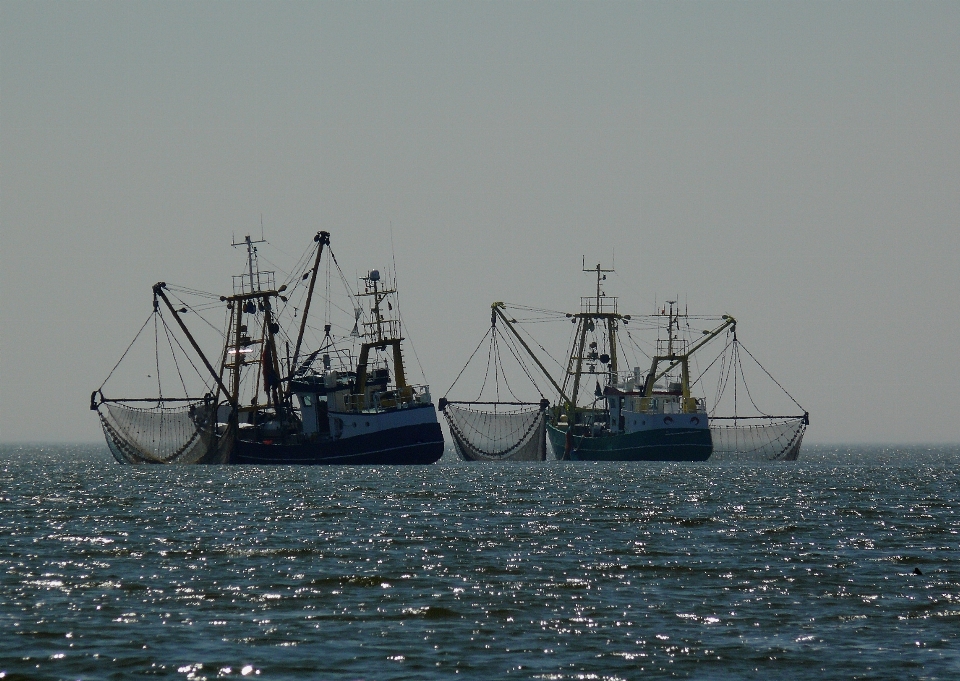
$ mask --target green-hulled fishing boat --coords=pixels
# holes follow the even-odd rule
[[[691,345],[678,337],[679,315],[673,302],[669,303],[667,334],[664,351],[655,355],[645,377],[637,367],[631,376],[621,376],[618,363],[618,333],[620,325],[630,321],[630,316],[619,314],[617,297],[606,295],[602,288],[607,271],[598,264],[592,271],[596,274],[596,290],[593,296],[581,298],[581,311],[569,316],[577,325],[576,340],[569,356],[563,382],[556,386],[561,398],[547,425],[547,434],[557,458],[573,460],[628,461],[704,461],[711,455],[713,448],[708,414],[704,400],[691,396],[689,359],[695,352],[726,331],[735,329],[736,319],[724,314],[721,324]],[[593,395],[584,395],[585,382],[595,380]]]
[[[458,451],[467,460],[544,460],[548,441],[556,459],[590,461],[704,461],[716,453],[740,459],[792,460],[797,458],[808,415],[775,416],[759,411],[749,390],[745,390],[757,414],[745,415],[737,405],[737,382],[745,379],[736,332],[737,321],[731,315],[703,318],[681,313],[676,301],[668,301],[656,314],[633,316],[620,313],[617,297],[605,295],[604,282],[613,269],[583,268],[596,277],[594,295],[582,297],[579,313],[563,313],[499,302],[493,303],[484,387],[491,375],[499,392],[499,375],[511,394],[505,400],[498,392],[492,401],[440,399],[440,408],[446,417]],[[558,379],[543,365],[550,353],[525,329],[525,324],[565,319],[575,325],[565,363],[553,360],[560,371]],[[514,393],[500,359],[499,347],[507,347],[539,394],[540,399],[524,402]],[[696,353],[721,336],[727,341],[718,356],[692,378],[690,361]],[[621,327],[631,324],[657,332],[654,352],[644,351],[626,328],[624,333],[633,346],[621,344]],[[720,368],[717,394],[709,412],[705,398],[692,395],[691,387],[703,390],[702,380],[713,365]],[[732,386],[732,415],[717,415],[726,386]],[[691,321],[709,319],[713,327],[692,338]],[[633,368],[621,366],[635,350],[646,356],[645,360],[634,354]],[[550,385],[543,385],[536,376],[543,376]],[[552,392],[556,401],[543,397]]]

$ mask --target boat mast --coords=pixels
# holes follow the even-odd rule
[[[590,322],[586,319],[581,317],[578,323],[579,338],[568,366],[576,366],[573,370],[573,383],[568,411],[571,419],[576,407],[576,400],[578,396],[579,386],[582,373],[583,352],[587,330]]]
[[[617,311],[617,298],[607,298],[602,289],[602,283],[606,278],[606,274],[614,272],[614,268],[604,269],[599,262],[594,268],[585,268],[585,257],[581,271],[596,273],[596,292],[594,298],[581,298],[581,313],[572,316],[579,320],[579,340],[572,352],[568,366],[568,374],[573,373],[573,384],[568,411],[571,418],[576,409],[576,403],[583,371],[584,352],[587,331],[594,331],[597,323],[606,323],[610,347],[608,380],[611,384],[615,382],[617,366],[616,355],[616,322],[623,317]],[[592,345],[590,361],[600,359]],[[591,368],[591,374],[596,372]]]
[[[373,289],[372,293],[374,300],[373,307],[373,311],[376,328],[376,334],[377,342],[383,342],[382,317],[380,311],[380,304],[385,294],[379,290],[379,277],[373,277],[371,274],[370,279],[373,285]]]
[[[666,301],[669,305],[668,322],[668,356],[673,356],[673,344],[674,338],[673,334],[674,322],[674,305],[677,301]]]
[[[232,383],[233,391],[231,399],[234,414],[239,418],[239,406],[240,384],[242,362],[243,338],[242,334],[244,327],[242,323],[242,317],[243,311],[241,301],[231,301],[227,303],[232,307],[235,318],[234,334],[235,338],[233,358],[233,363],[231,367],[232,375]]]
[[[380,274],[378,270],[371,270],[366,277],[361,278],[365,284],[365,292],[357,294],[362,297],[372,296],[373,300],[372,309],[373,321],[365,323],[364,327],[373,327],[374,340],[362,344],[357,364],[354,397],[356,407],[362,409],[368,375],[369,354],[371,349],[385,350],[388,345],[392,348],[394,371],[394,382],[403,400],[410,392],[403,390],[407,387],[401,347],[402,333],[399,319],[384,320],[380,305],[387,296],[396,293],[396,289],[387,287],[379,288]]]
[[[231,370],[232,393],[228,393],[235,412],[239,414],[240,388],[242,367],[256,362],[245,361],[242,356],[250,352],[249,347],[257,343],[261,345],[260,358],[258,362],[261,366],[256,389],[252,397],[250,410],[255,412],[259,391],[259,379],[263,378],[267,406],[272,405],[279,411],[282,405],[282,399],[279,391],[280,379],[279,357],[276,348],[275,334],[280,329],[273,319],[272,300],[287,288],[284,284],[276,290],[264,290],[262,276],[266,273],[269,286],[273,280],[272,272],[262,273],[258,268],[256,244],[265,243],[263,239],[254,241],[248,234],[242,242],[233,242],[232,246],[245,246],[247,251],[248,272],[236,278],[240,281],[240,292],[228,297],[221,297],[232,311],[231,318],[233,338],[232,347],[226,347],[225,358],[233,355],[232,363],[225,362],[223,367]],[[263,327],[260,339],[255,341],[250,338],[243,317],[254,315],[258,309],[264,313]],[[245,277],[249,283],[249,291],[244,281]]]
[[[255,262],[257,251],[255,244],[265,243],[264,239],[253,241],[250,235],[246,235],[243,242],[233,242],[231,245],[235,247],[240,246],[245,246],[247,250],[248,262],[248,275],[250,282],[250,288],[251,292],[260,291],[261,287],[258,267],[255,275]],[[256,275],[256,284],[253,282]]]
[[[330,242],[330,236],[329,232],[323,231],[319,231],[313,239],[318,244],[316,258],[311,273],[311,277],[304,309],[298,334],[292,361],[289,368],[291,377],[295,371],[303,339],[318,273],[319,266],[324,246],[329,246]]]

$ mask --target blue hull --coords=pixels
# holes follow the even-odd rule
[[[230,464],[263,465],[279,464],[286,465],[419,465],[436,463],[443,454],[444,448],[442,432],[439,423],[426,423],[396,428],[375,433],[342,439],[293,444],[266,444],[259,442],[241,440],[236,442],[230,460]]]
[[[609,434],[597,437],[584,437],[574,436],[570,438],[569,459],[583,461],[706,461],[711,455],[713,447],[710,431],[706,428],[665,428],[622,434]],[[548,424],[547,433],[557,458],[562,458],[567,448],[567,432]]]

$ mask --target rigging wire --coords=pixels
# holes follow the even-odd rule
[[[332,260],[335,265],[348,296],[353,305],[355,310],[357,306],[356,296],[353,293],[332,249],[328,247],[327,251],[328,251]]]
[[[715,413],[726,390],[730,377],[730,370],[734,363],[733,358],[735,347],[728,358],[727,352],[721,355],[723,359],[721,363],[720,374],[718,380],[718,385],[714,403],[714,408],[712,413]],[[736,415],[736,403],[733,408]]]
[[[156,313],[153,309],[133,339],[127,347],[124,352],[109,373],[106,378],[98,389],[99,393],[122,362],[141,334]]]
[[[743,349],[764,372],[799,408],[804,409],[790,394],[759,362],[742,343],[738,341],[738,345],[743,348]]]
[[[158,389],[158,395],[161,402],[163,398],[160,377],[159,355],[158,348],[159,344],[158,339],[158,328],[157,319],[158,317],[162,319],[162,315],[158,310],[154,320],[155,342],[155,347],[156,369]]]
[[[720,352],[715,359],[711,361],[709,365],[701,372],[694,381],[689,384],[691,388],[695,385],[701,380],[717,361],[724,357],[728,349],[730,348],[731,342],[728,342]]]
[[[534,378],[526,363],[523,360],[520,352],[520,348],[517,348],[512,338],[500,333],[509,350],[527,377],[537,390],[539,394],[543,397],[543,392]]]
[[[498,330],[497,334],[515,359],[523,372],[541,395],[542,398],[542,392],[536,382],[531,375],[518,353],[518,349],[514,346],[512,341]],[[517,401],[522,401],[509,385],[507,375],[504,369],[501,357],[499,351],[499,343],[498,341],[497,360],[504,377],[504,381],[512,397]]]
[[[446,392],[446,395],[450,393],[478,351],[485,341],[488,335],[490,334],[493,327],[491,325],[487,330],[476,347],[468,360]]]
[[[324,302],[325,306],[324,311],[324,320],[325,324],[331,324],[331,311],[332,305],[331,282],[331,269],[328,265],[325,269],[324,280],[325,278],[325,295]]]
[[[648,354],[639,344],[632,336],[631,330],[626,330],[626,335],[633,345],[635,349],[639,351],[646,358],[648,362],[652,359],[652,355]]]
[[[218,328],[209,321],[192,306],[181,299],[178,295],[172,294],[172,297],[182,306],[192,312],[221,336],[221,338],[226,339],[226,335],[222,329]],[[221,304],[219,300],[216,304],[210,304],[209,307],[211,309],[220,307]]]
[[[734,406],[734,415],[737,416],[738,398],[738,375],[737,368],[740,364],[739,355],[739,349],[738,345],[734,345],[733,352],[735,359],[733,374]]]
[[[491,350],[493,351],[494,361],[494,377],[496,385],[496,398],[499,403],[500,399],[500,378],[501,370],[499,354],[499,350],[497,338],[497,334],[494,334],[492,343],[491,344]],[[509,384],[506,385],[508,392],[509,390]],[[504,375],[504,381],[506,382],[506,377]]]
[[[180,350],[202,382],[207,392],[210,392],[210,386],[209,379],[205,378],[206,375],[199,369],[193,361],[189,353],[187,352],[174,332],[171,329],[169,332],[175,342],[180,349]],[[164,319],[164,327],[169,328],[166,324]],[[185,386],[185,396],[188,396]],[[179,372],[179,367],[177,364],[178,374]],[[174,356],[175,365],[176,364],[176,360]],[[181,383],[183,380],[181,374]],[[173,352],[172,347],[170,352]]]
[[[179,366],[170,336],[170,330],[164,319],[163,327],[170,351],[177,373],[184,391],[184,396],[188,396],[188,392],[181,372]],[[159,354],[159,349],[157,349],[157,350]]]
[[[424,369],[419,357],[411,335],[409,333],[404,337],[408,342],[416,360],[422,377],[425,383],[428,383]],[[399,305],[399,296],[398,293],[396,298],[397,302],[397,318],[403,328]]]
[[[554,362],[562,371],[563,365],[551,355],[541,343],[534,338],[531,333],[524,328],[519,324],[528,323],[526,320],[518,324],[516,328],[523,331],[527,336],[527,338],[539,347],[544,354]]]
[[[478,402],[482,395],[488,379],[490,366],[491,362],[491,356],[493,348],[494,342],[492,338],[488,348],[487,364],[486,365],[484,379],[482,384],[477,399]]]
[[[184,286],[173,284],[167,284],[166,290],[171,292],[175,291],[192,295],[219,300],[220,296],[221,295],[209,292]]]
[[[760,414],[764,416],[770,416],[763,412],[756,404],[750,392],[749,387],[747,383],[746,378],[743,372],[743,368],[742,363],[738,362],[739,371],[743,381],[744,389],[747,393],[749,399],[752,405],[756,410]],[[738,345],[740,343],[737,341]]]
[[[393,236],[392,221],[390,224],[390,236],[395,296],[397,307],[397,318],[400,323],[402,330],[403,326],[401,311],[401,303],[397,278],[397,271]],[[413,340],[408,332],[407,338],[421,372],[421,376],[423,377],[424,383],[428,383],[424,369],[420,360]]]

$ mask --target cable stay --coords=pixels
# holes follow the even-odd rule
[[[468,461],[543,461],[546,457],[546,421],[549,404],[524,359],[524,353],[513,338],[501,332],[497,325],[498,311],[495,303],[491,311],[491,324],[447,392],[448,396],[486,343],[486,364],[480,389],[473,400],[457,400],[444,397],[439,400],[438,405],[449,426],[456,450],[461,459]],[[504,368],[504,352],[514,359],[510,364],[517,365],[542,398],[537,402],[525,401],[518,397]]]

